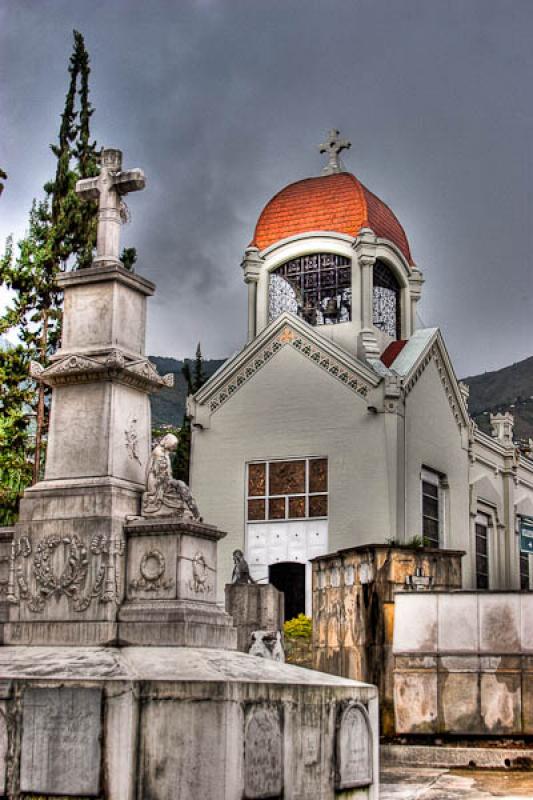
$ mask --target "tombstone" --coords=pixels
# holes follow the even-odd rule
[[[79,795],[89,797],[100,796],[101,753],[100,736],[102,691],[98,688],[62,688],[26,688],[23,699],[23,727],[21,757],[21,792],[51,795]]]
[[[251,708],[246,722],[244,750],[244,797],[248,800],[262,800],[266,798],[278,798],[282,795],[283,787],[283,743],[279,713],[276,708],[261,706]]]
[[[371,726],[368,713],[361,703],[351,703],[343,710],[338,724],[337,735],[337,777],[336,785],[339,790],[349,789],[369,786],[372,782],[372,741]]]

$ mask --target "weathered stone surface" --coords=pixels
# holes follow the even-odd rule
[[[342,789],[356,788],[370,785],[372,781],[372,738],[370,724],[366,710],[361,704],[353,703],[343,710],[339,723],[337,734],[337,775],[336,780],[337,788]]]
[[[486,653],[502,654],[507,653],[519,653],[521,649],[520,630],[520,594],[505,593],[494,594],[478,594],[480,634],[480,651]]]
[[[394,652],[402,653],[417,652],[432,653],[437,651],[437,595],[427,593],[420,593],[421,602],[417,595],[403,594],[396,595],[396,605],[394,627]],[[412,611],[414,603],[423,606],[424,613],[414,613],[406,614],[403,610],[403,603],[409,603],[409,607]]]
[[[466,653],[470,652],[477,653],[479,646],[479,632],[477,606],[477,596],[473,594],[450,594],[446,593],[439,598],[438,619],[438,643],[439,649],[448,652]]]
[[[438,724],[437,673],[429,671],[395,673],[394,680],[394,693],[395,725],[397,733],[430,733],[437,732]]]
[[[226,610],[231,616],[238,631],[238,639],[237,648],[242,652],[248,652],[250,645],[250,638],[252,633],[258,630],[279,631],[283,630],[284,614],[284,595],[271,584],[227,584],[225,588]]]
[[[434,601],[430,602],[431,595],[403,595],[397,600],[396,623],[402,637],[394,641],[395,663],[395,712],[399,733],[420,732],[427,722],[422,706],[434,705],[438,711],[434,732],[462,735],[521,735],[531,733],[533,726],[533,661],[530,656],[530,634],[528,624],[529,596],[516,592],[501,593],[465,592],[454,594],[440,592],[433,595]],[[427,607],[432,615],[436,599],[438,610],[438,647],[432,664],[428,660],[423,642],[420,646],[415,627],[413,640],[409,643],[409,625],[414,618],[424,617]],[[424,680],[419,687],[418,707],[408,688],[424,667]],[[439,676],[436,685],[429,676]]]
[[[443,672],[439,675],[441,704],[444,729],[448,732],[460,734],[475,734],[481,732],[480,690],[478,672]]]
[[[283,787],[283,741],[280,718],[280,711],[277,707],[257,706],[250,709],[248,713],[245,725],[244,754],[244,797],[248,800],[261,800],[265,798],[276,798],[282,795]]]
[[[8,740],[7,715],[7,704],[4,700],[0,700],[0,795],[4,795],[6,791],[7,765],[8,747],[9,738]]]
[[[98,796],[100,789],[101,754],[100,738],[101,734],[101,689],[95,688],[27,688],[23,700],[23,721],[20,782],[22,791],[44,794]]]

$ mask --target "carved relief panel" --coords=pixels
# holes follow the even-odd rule
[[[200,601],[214,601],[216,588],[216,543],[211,541],[198,538],[194,538],[184,535],[181,540],[179,563],[179,581],[178,598]]]
[[[127,587],[127,599],[134,600],[176,599],[176,591],[178,541],[177,537],[159,535],[132,537],[128,539]]]

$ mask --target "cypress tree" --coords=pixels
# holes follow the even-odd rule
[[[62,295],[56,287],[56,276],[74,262],[78,268],[89,266],[96,241],[96,203],[81,203],[75,192],[76,180],[98,174],[96,144],[90,140],[90,119],[93,113],[89,100],[89,59],[82,35],[74,30],[74,45],[68,68],[70,78],[57,143],[50,146],[57,160],[55,178],[44,186],[44,200],[32,204],[26,236],[18,243],[18,251],[15,255],[12,241],[8,241],[4,255],[0,260],[0,282],[13,291],[14,298],[0,320],[0,334],[11,333],[10,340],[17,342],[0,350],[0,376],[2,424],[0,431],[0,492],[6,491],[11,499],[6,507],[8,516],[12,518],[16,512],[16,498],[27,483],[27,471],[19,465],[27,463],[31,442],[31,419],[35,430],[34,435],[33,482],[39,480],[48,418],[48,392],[44,384],[35,384],[29,377],[29,362],[35,359],[45,367],[60,341]],[[13,489],[12,470],[19,471],[22,480]]]
[[[190,458],[192,433],[190,419],[185,409],[182,426],[180,430],[178,446],[174,458],[173,468],[174,477],[185,482],[188,486],[190,479]],[[202,387],[206,380],[200,343],[198,343],[195,358],[194,365],[192,369],[189,360],[186,360],[182,368],[182,374],[186,382],[188,395],[193,395]]]

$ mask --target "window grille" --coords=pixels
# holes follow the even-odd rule
[[[285,311],[296,314],[312,325],[334,324],[351,321],[352,299],[351,261],[347,257],[326,253],[320,253],[302,257],[286,262],[271,273],[269,285],[269,320],[272,321]]]
[[[400,322],[400,286],[391,269],[385,264],[379,260],[374,263],[373,274],[373,325],[395,339],[401,339]]]
[[[249,522],[273,520],[283,520],[328,517],[328,458],[306,458],[283,461],[257,462],[248,464],[247,489],[247,518]]]

